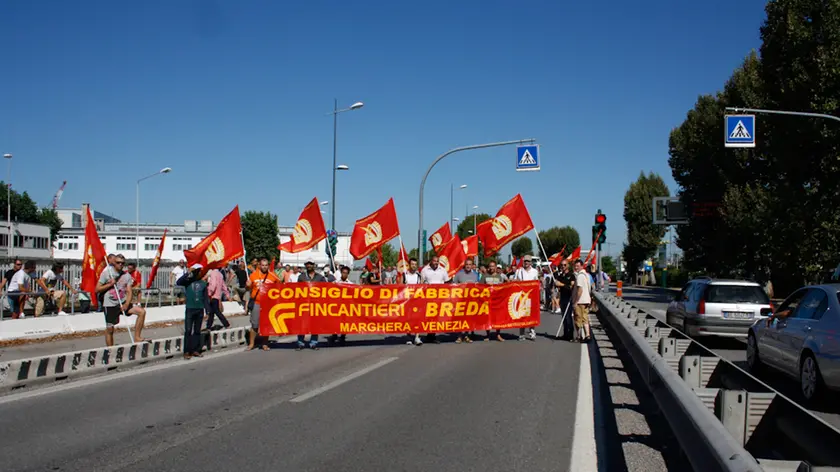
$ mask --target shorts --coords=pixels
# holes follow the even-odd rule
[[[119,323],[119,318],[122,313],[121,306],[105,306],[104,309],[106,325],[109,328],[114,326]]]
[[[576,304],[574,307],[574,322],[576,328],[582,328],[589,324],[589,304]]]
[[[251,328],[256,331],[259,331],[260,309],[260,304],[254,304],[250,312],[249,318],[250,320]]]
[[[23,306],[26,300],[26,295],[9,295],[8,297],[12,311],[12,313],[19,314],[23,312]]]

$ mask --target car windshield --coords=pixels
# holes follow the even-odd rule
[[[770,304],[769,298],[761,287],[746,285],[710,285],[707,290],[706,295],[706,303],[739,303]]]

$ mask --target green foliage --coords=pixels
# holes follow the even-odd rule
[[[511,246],[511,250],[512,254],[516,257],[521,257],[525,255],[533,255],[533,244],[532,240],[528,237],[523,236],[517,239],[513,242]]]
[[[268,212],[246,211],[241,218],[246,255],[249,260],[255,257],[260,258],[264,257],[270,260],[274,257],[279,257],[279,251],[276,247],[279,245],[278,226],[278,221],[277,216]]]
[[[11,219],[13,222],[39,224],[50,227],[51,242],[55,241],[62,225],[62,221],[58,216],[57,212],[47,207],[39,209],[37,205],[25,191],[21,194],[11,189]],[[7,216],[7,192],[0,191],[0,220],[5,221]],[[0,188],[6,189],[5,182],[0,181]]]
[[[484,213],[477,213],[474,217],[470,216],[461,221],[456,228],[455,233],[463,240],[474,234],[472,232],[477,225],[492,218],[491,215]],[[479,239],[479,248],[478,264],[485,264],[492,260],[499,262],[498,254],[487,258],[483,254],[484,249],[483,244]],[[424,261],[428,261],[428,258],[424,258]]]
[[[423,262],[424,260],[424,264],[428,263],[428,262],[435,253],[433,249],[429,249],[424,255]],[[408,253],[410,258],[414,258],[419,260],[418,256],[419,252],[417,248],[414,248],[408,251]]]
[[[660,176],[652,172],[646,175],[642,172],[637,180],[630,187],[625,195],[624,219],[627,225],[627,235],[628,241],[624,248],[623,256],[631,271],[640,266],[642,262],[652,256],[665,234],[666,227],[652,224],[652,203],[654,197],[669,196],[669,190]]]
[[[391,266],[396,266],[399,255],[399,250],[390,244],[385,244],[381,249],[383,259],[382,264],[383,268]],[[376,251],[370,254],[371,263],[378,264],[378,255]],[[411,257],[410,253],[408,257]]]
[[[616,275],[617,267],[614,260],[612,256],[602,256],[601,259],[601,265],[602,271],[606,273],[614,280],[616,279]]]
[[[569,256],[580,244],[580,237],[578,231],[571,226],[557,227],[556,226],[539,232],[539,237],[549,257],[560,251],[565,246],[564,255]]]
[[[751,278],[761,282],[772,280],[777,292],[786,293],[803,284],[815,281],[840,262],[840,180],[840,124],[829,120],[794,116],[759,114],[757,118],[757,147],[753,149],[726,149],[720,143],[726,106],[824,113],[840,117],[840,3],[815,0],[774,0],[766,5],[767,18],[761,29],[760,57],[753,51],[733,74],[719,94],[700,98],[685,120],[671,135],[669,161],[683,201],[692,204],[707,202],[719,204],[719,210],[710,217],[691,216],[690,224],[678,227],[678,243],[685,253],[684,263],[687,270],[709,275]]]

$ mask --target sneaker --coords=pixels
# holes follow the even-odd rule
[[[414,345],[419,346],[423,344],[423,343],[419,335],[416,335],[414,341]]]
[[[518,338],[519,341],[523,341],[525,340],[525,336],[524,335],[520,335]]]
[[[297,345],[295,349],[295,351],[301,351],[303,350],[303,346],[301,345]]]
[[[554,310],[554,313],[557,314],[561,314],[562,312],[563,311],[559,308],[558,308]]]
[[[468,336],[466,337],[465,337],[464,341],[467,343],[471,343],[474,341]]]
[[[462,338],[459,336],[455,341],[455,343],[459,344],[462,343]]]
[[[189,353],[185,353],[183,356],[185,360],[187,360],[191,359],[192,355]]]
[[[68,313],[67,313],[62,310],[57,313],[58,316],[68,316]]]
[[[310,344],[310,348],[313,350],[317,351],[321,349],[320,348],[317,344]]]
[[[503,337],[502,337],[501,334],[497,335],[497,341],[499,342],[503,342],[505,341]]]

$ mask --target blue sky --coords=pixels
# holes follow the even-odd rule
[[[616,253],[626,235],[622,217],[624,192],[641,171],[658,171],[674,189],[667,161],[668,133],[680,124],[698,96],[718,90],[751,49],[759,47],[759,28],[764,18],[763,2],[704,1],[592,2],[406,2],[136,1],[5,1],[0,8],[3,68],[0,78],[0,152],[14,152],[12,183],[46,206],[63,180],[69,181],[60,206],[71,207],[89,201],[96,209],[133,222],[135,180],[168,165],[174,172],[142,183],[142,221],[178,223],[186,219],[219,219],[233,207],[273,211],[284,224],[293,224],[300,210],[314,196],[329,201],[331,188],[333,98],[343,107],[361,99],[365,108],[339,116],[338,161],[352,168],[339,174],[337,227],[341,232],[394,196],[407,248],[416,246],[419,183],[424,171],[436,156],[456,146],[534,137],[541,145],[542,171],[516,174],[514,147],[458,153],[439,163],[426,184],[426,230],[432,231],[449,219],[449,184],[470,186],[455,195],[456,217],[474,204],[491,214],[516,193],[521,193],[538,228],[571,224],[587,242],[594,212],[600,207],[608,216],[608,238]]]

